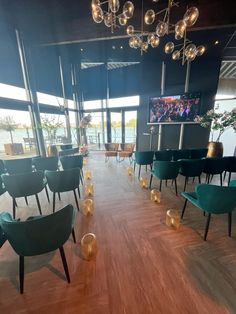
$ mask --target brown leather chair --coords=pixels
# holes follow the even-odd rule
[[[123,159],[127,157],[130,159],[130,164],[132,161],[132,157],[135,145],[136,144],[120,144],[120,147],[121,149],[118,154],[119,154],[119,161],[125,160]],[[122,160],[120,159],[123,158]]]
[[[118,154],[119,144],[117,143],[106,143],[105,146],[106,151],[105,152],[105,162],[107,162],[109,157],[116,157],[116,159]]]

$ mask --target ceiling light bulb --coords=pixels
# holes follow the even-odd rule
[[[196,50],[197,52],[197,56],[202,56],[204,53],[206,49],[205,46],[201,45],[199,46],[198,46]]]
[[[168,32],[168,27],[167,23],[163,22],[160,22],[157,24],[156,31],[157,36],[162,37]]]
[[[114,13],[118,12],[120,5],[120,4],[119,0],[108,0],[109,7],[112,13]]]
[[[166,43],[166,44],[164,49],[166,54],[169,54],[173,52],[174,48],[174,43],[173,42],[170,42]]]
[[[126,30],[127,35],[132,36],[134,33],[134,26],[130,25],[129,25]]]
[[[132,17],[134,12],[134,6],[132,2],[131,1],[127,1],[127,3],[126,1],[123,7],[123,12],[124,16],[128,19]]]
[[[99,23],[101,23],[103,21],[104,17],[102,9],[98,6],[96,8],[92,10],[92,15],[94,22]]]
[[[184,20],[181,20],[177,22],[175,26],[175,34],[180,35],[181,37],[182,33],[183,35],[186,29],[186,24]]]
[[[158,46],[160,42],[160,40],[158,36],[155,36],[151,39],[150,44],[152,48],[154,48],[158,47]]]
[[[127,24],[127,19],[122,13],[119,18],[119,22],[121,26],[123,26]]]
[[[199,10],[195,7],[192,7],[188,9],[184,15],[184,20],[186,24],[188,27],[193,26],[196,22],[198,18],[199,14]]]
[[[152,10],[148,10],[145,14],[144,20],[145,24],[149,25],[153,24],[153,23],[155,19],[155,14],[154,10],[150,9]]]
[[[180,59],[180,51],[179,50],[175,50],[172,54],[172,58],[173,60],[177,60]]]

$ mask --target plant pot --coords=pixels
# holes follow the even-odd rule
[[[9,144],[4,144],[5,151],[6,155],[15,155],[24,154],[23,145],[20,143],[7,143]]]
[[[57,147],[56,145],[49,145],[47,149],[47,150],[48,157],[54,156],[58,156],[58,152]]]
[[[213,141],[208,143],[208,150],[207,157],[223,157],[223,146],[222,142],[213,142]]]

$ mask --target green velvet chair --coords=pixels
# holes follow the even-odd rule
[[[155,156],[155,160],[160,161],[171,161],[173,157],[173,153],[172,150],[164,150],[160,151],[156,151],[154,154]]]
[[[74,156],[64,156],[60,157],[60,161],[63,168],[63,170],[65,170],[75,168],[79,168],[80,170],[80,180],[82,185],[83,183],[83,179],[82,181],[83,173],[83,156],[81,155],[78,155]]]
[[[201,148],[199,149],[191,149],[190,152],[190,158],[193,159],[197,159],[206,158],[208,152],[208,148]]]
[[[151,169],[153,169],[152,168],[154,153],[153,151],[143,151],[145,152],[136,151],[135,154],[134,167],[134,171],[135,173],[136,164],[140,165],[139,166],[139,172],[138,177],[140,177],[141,167],[143,165],[145,165],[146,166],[146,170],[147,172],[147,165],[149,165]]]
[[[73,156],[75,154],[75,150],[73,148],[71,149],[67,149],[59,151],[59,157],[66,156]]]
[[[12,174],[18,174],[32,172],[32,158],[24,158],[20,159],[16,159],[4,160],[4,165],[7,172],[7,173]]]
[[[236,180],[232,180],[231,182],[230,180],[229,186],[232,187],[236,187]]]
[[[188,182],[188,180],[191,176],[193,178],[198,177],[199,183],[201,183],[201,175],[204,169],[205,165],[205,159],[184,159],[180,160],[180,168],[179,173],[185,177],[184,190],[184,191],[186,190],[186,186]]]
[[[0,175],[0,196],[6,192],[6,190],[5,186],[4,186],[2,181],[2,177]]]
[[[177,183],[176,179],[178,175],[179,171],[180,165],[178,161],[154,161],[153,164],[153,170],[151,170],[151,174],[149,188],[151,189],[152,182],[153,176],[158,177],[156,178],[160,179],[160,184],[159,189],[161,192],[162,184],[162,180],[166,180],[166,184],[167,184],[167,180],[171,180],[174,181],[175,185],[175,189],[176,195],[178,195],[177,188]]]
[[[38,193],[40,193],[45,187],[44,177],[44,173],[39,171],[40,172],[33,172],[18,174],[10,175],[4,174],[2,175],[2,179],[6,189],[12,198],[13,204],[13,217],[15,220],[16,212],[16,198],[20,198],[23,197],[26,199],[26,203],[28,204],[27,197],[30,196],[35,195],[40,215],[42,214],[41,210],[41,206],[39,200]]]
[[[175,161],[183,159],[189,159],[190,157],[190,153],[191,151],[187,149],[182,149],[178,150],[174,150],[172,151],[173,157],[173,161]]]
[[[227,171],[228,173],[229,171],[228,181],[228,185],[229,185],[231,178],[231,174],[236,172],[236,156],[228,156],[230,157],[226,157],[222,158],[225,160],[225,176]]]
[[[79,210],[79,205],[78,200],[76,194],[76,188],[78,191],[80,196],[79,188],[80,178],[80,168],[71,168],[73,169],[69,169],[61,171],[50,171],[46,170],[45,173],[47,179],[48,185],[50,189],[53,193],[53,212],[55,212],[56,193],[61,193],[71,191],[73,191],[75,200],[77,206],[78,212]]]
[[[19,268],[20,292],[23,293],[24,289],[24,258],[28,256],[34,256],[48,253],[59,249],[67,280],[70,284],[70,277],[66,259],[63,247],[64,244],[68,239],[72,231],[75,217],[75,212],[72,205],[67,205],[67,206],[53,214],[46,216],[35,217],[25,221],[14,221],[9,213],[5,213],[0,216],[0,224],[5,236],[15,251],[19,256]]]
[[[6,172],[3,160],[0,160],[0,175]]]
[[[212,158],[206,158],[206,162],[205,164],[204,171],[202,172],[206,173],[206,183],[210,183],[214,175],[220,175],[220,182],[222,187],[222,173],[224,172],[225,168],[225,160],[224,158],[214,157]]]
[[[204,236],[204,240],[206,241],[208,231],[211,217],[212,214],[221,214],[228,213],[228,235],[231,236],[232,212],[236,206],[236,187],[225,187],[213,185],[205,184],[196,185],[195,192],[181,192],[182,196],[186,199],[182,211],[181,218],[183,219],[186,207],[188,201],[200,209],[204,212],[208,213]]]

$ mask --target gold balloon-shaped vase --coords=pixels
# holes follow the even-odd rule
[[[96,235],[92,233],[87,233],[82,237],[81,244],[81,253],[82,257],[86,260],[91,260],[95,258],[96,257],[98,248],[97,247],[97,242]]]

